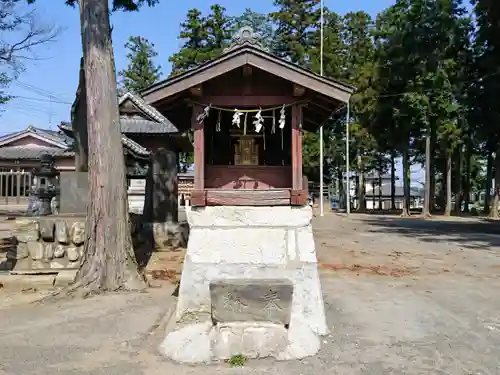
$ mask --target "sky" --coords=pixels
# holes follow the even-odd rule
[[[26,62],[25,69],[9,89],[11,95],[18,96],[5,106],[0,114],[0,135],[20,130],[30,125],[55,129],[60,122],[70,120],[70,108],[73,101],[78,83],[78,75],[81,52],[81,45],[78,10],[65,5],[63,0],[36,0],[36,10],[45,24],[54,24],[64,29],[57,40],[36,50],[39,60]],[[152,8],[144,8],[139,12],[130,13],[116,12],[112,16],[114,52],[117,72],[126,66],[126,52],[124,46],[129,36],[136,35],[143,36],[153,43],[159,55],[155,61],[162,65],[166,77],[171,69],[167,58],[178,50],[181,44],[177,38],[181,24],[189,8],[199,8],[204,14],[208,14],[210,5],[217,1],[197,0],[160,0],[160,4]],[[325,6],[341,15],[351,11],[363,10],[374,16],[380,11],[392,4],[394,0],[324,0]],[[252,9],[257,12],[267,13],[273,10],[272,0],[254,0],[249,3],[241,0],[221,0],[217,2],[224,6],[231,15],[241,14],[250,3]]]

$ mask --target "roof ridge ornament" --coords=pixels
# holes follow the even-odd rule
[[[231,44],[223,50],[223,54],[245,46],[251,46],[266,52],[269,52],[269,49],[265,47],[261,42],[259,34],[255,33],[252,27],[248,26],[243,26],[233,36]]]

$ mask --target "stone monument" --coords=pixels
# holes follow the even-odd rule
[[[89,199],[89,189],[88,172],[61,171],[59,179],[60,183],[60,206],[59,210],[60,214],[81,215],[86,215],[87,211],[87,206]]]
[[[163,354],[176,361],[197,363],[229,358],[234,355],[244,355],[250,358],[273,357],[280,360],[300,358],[316,354],[320,347],[319,335],[328,334],[311,223],[312,213],[311,207],[241,207],[219,206],[201,208],[193,207],[187,211],[190,233],[180,287],[175,319],[169,326],[167,336],[159,349]]]
[[[31,188],[27,212],[28,216],[44,216],[52,214],[52,207],[51,202],[59,193],[59,186],[58,179],[59,173],[54,166],[54,157],[48,154],[40,156],[40,167],[34,168],[32,172],[34,179],[34,184]]]

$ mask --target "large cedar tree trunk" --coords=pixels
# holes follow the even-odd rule
[[[383,209],[382,204],[382,179],[381,170],[379,170],[378,173],[378,188],[379,186],[378,195],[378,210],[380,210],[381,211]]]
[[[500,149],[496,149],[495,162],[495,176],[494,178],[495,180],[493,192],[493,196],[490,214],[489,216],[492,218],[498,218],[499,214],[499,210],[498,207],[500,199]]]
[[[359,210],[362,212],[366,211],[366,183],[364,174],[364,170],[360,172],[359,181]]]
[[[455,200],[454,215],[459,216],[461,211],[462,197],[462,165],[463,151],[461,147],[458,147],[456,153],[455,188]]]
[[[446,169],[445,173],[446,183],[445,182],[446,188],[446,203],[444,216],[450,216],[451,214],[452,188],[451,184],[452,178],[451,170],[452,164],[452,152],[451,152],[447,150],[446,153]]]
[[[471,187],[471,165],[472,155],[470,143],[467,147],[465,158],[466,158],[465,163],[465,174],[463,184],[464,182],[464,212],[467,213],[470,211],[469,208],[470,203]]]
[[[362,212],[366,211],[366,186],[364,172],[364,167],[363,165],[361,156],[358,156],[358,168],[359,172],[358,181],[358,188],[357,192],[358,200],[358,211]]]
[[[431,217],[430,211],[431,207],[431,138],[428,130],[426,137],[425,148],[425,182],[424,203],[422,215],[426,217]]]
[[[485,215],[490,213],[491,201],[491,193],[493,174],[493,161],[494,163],[493,157],[491,152],[488,152],[487,161],[486,182],[485,200],[484,203],[484,211]]]
[[[342,209],[346,207],[345,204],[346,199],[344,191],[345,191],[342,170],[338,167],[337,174],[337,180],[339,183],[338,195],[339,203],[339,209]]]
[[[406,147],[402,154],[403,158],[402,162],[403,164],[403,191],[404,189],[403,206],[401,216],[410,216],[410,172],[409,155],[409,151],[406,145]]]
[[[395,188],[396,184],[395,165],[395,153],[393,150],[391,153],[391,210],[395,210],[396,209],[395,200]]]
[[[436,130],[435,126],[431,126],[430,131],[431,136],[430,137],[431,148],[430,167],[430,189],[429,208],[431,215],[435,211],[436,207],[436,175],[437,171],[436,160],[436,149],[432,150],[432,146],[437,144],[436,134]]]
[[[88,235],[86,240],[83,261],[72,288],[81,287],[92,294],[103,290],[109,291],[145,288],[145,280],[138,272],[132,244],[129,223],[124,155],[122,150],[116,87],[116,80],[112,45],[110,31],[108,0],[79,0],[85,70],[85,78],[87,98],[89,189],[89,201],[86,226]]]

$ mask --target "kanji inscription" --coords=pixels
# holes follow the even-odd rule
[[[214,281],[210,283],[211,303],[211,307],[212,319],[214,323],[232,322],[239,321],[256,321],[271,322],[287,326],[289,324],[293,293],[293,286],[291,282],[287,280],[263,279],[255,279],[245,280],[239,279],[237,280],[228,280]]]

